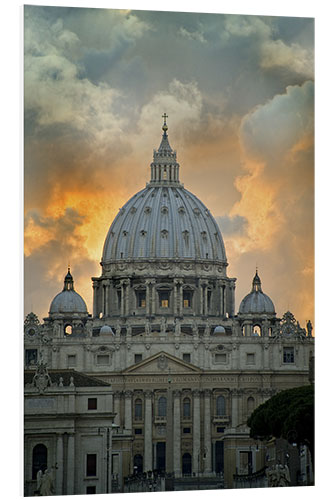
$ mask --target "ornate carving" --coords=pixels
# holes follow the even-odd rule
[[[36,387],[39,391],[40,393],[44,392],[47,387],[55,385],[51,382],[51,378],[48,373],[47,366],[42,360],[40,360],[37,365],[35,374],[33,378],[32,385]]]
[[[163,354],[159,356],[157,363],[158,368],[161,370],[165,370],[168,366],[168,360],[164,354]]]

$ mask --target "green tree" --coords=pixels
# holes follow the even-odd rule
[[[295,442],[299,445],[306,444],[309,448],[311,455],[313,466],[314,464],[314,385],[309,385],[282,391],[274,396],[254,410],[249,418],[247,423],[250,428],[250,437],[257,439],[266,440],[272,437],[280,438],[281,437],[286,439],[290,442]]]

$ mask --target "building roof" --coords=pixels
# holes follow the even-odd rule
[[[71,382],[71,377],[73,377],[73,383],[75,387],[105,387],[111,385],[91,376],[89,376],[71,369],[67,370],[53,370],[51,369],[47,371],[52,383],[59,384],[60,378],[63,378],[63,386],[69,386]],[[36,373],[35,369],[32,371],[24,370],[24,385],[31,384],[33,383],[33,379]]]

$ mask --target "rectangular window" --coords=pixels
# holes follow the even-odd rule
[[[76,367],[76,355],[68,355],[67,359],[68,363],[68,368],[71,368]]]
[[[183,306],[184,308],[188,308],[192,307],[191,301],[192,295],[192,293],[188,291],[184,291],[183,294]]]
[[[215,362],[218,363],[225,363],[227,362],[227,358],[226,353],[217,353],[219,354],[215,354]]]
[[[96,476],[97,474],[97,455],[95,454],[87,454],[86,465],[86,476]]]
[[[207,295],[207,307],[209,311],[211,307],[211,299],[212,291],[210,290],[208,290]]]
[[[168,291],[164,291],[159,293],[159,297],[160,307],[164,308],[168,308],[169,306],[169,293]]]
[[[246,364],[249,365],[254,365],[255,363],[255,353],[247,353],[246,358]]]
[[[142,354],[135,354],[134,356],[134,360],[135,364],[141,362],[142,360]]]
[[[109,365],[110,363],[110,358],[109,354],[97,355],[97,364],[100,365]]]
[[[191,432],[191,428],[187,427],[186,427],[184,428],[183,429],[183,433],[186,434],[188,433],[189,435]]]
[[[189,353],[183,353],[183,361],[188,362],[186,363],[190,363],[191,361],[191,354]]]
[[[294,348],[292,347],[284,347],[283,350],[283,363],[293,363],[295,362],[294,353]]]
[[[36,365],[37,361],[37,349],[26,349],[25,352],[25,362],[26,366],[32,365]]]
[[[223,427],[217,427],[217,430],[216,428],[217,433],[224,433],[225,428]]]
[[[136,428],[135,427],[134,432],[136,435],[141,435],[142,433],[142,428]]]
[[[145,308],[146,306],[146,292],[144,291],[141,291],[137,292],[137,307],[140,308]]]
[[[96,486],[87,486],[86,489],[86,494],[96,494]]]
[[[96,410],[97,408],[97,398],[88,398],[88,410]]]

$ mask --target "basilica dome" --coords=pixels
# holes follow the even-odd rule
[[[70,313],[74,313],[87,314],[87,307],[83,299],[74,289],[74,281],[69,268],[64,280],[64,287],[62,291],[54,297],[51,303],[50,308],[50,315],[55,314]]]
[[[269,296],[262,292],[261,283],[260,277],[258,275],[257,270],[252,285],[252,290],[249,294],[245,296],[241,302],[239,309],[239,314],[256,313],[266,313],[275,314],[275,308],[273,303]]]
[[[166,132],[168,127],[164,123],[162,140],[159,149],[154,151],[154,158],[151,164],[151,179],[145,188],[133,196],[120,210],[110,228],[106,238],[103,250],[102,264],[122,259],[207,259],[226,263],[226,253],[221,233],[217,224],[207,207],[193,194],[184,188],[179,179],[179,166],[177,162],[176,153],[170,146]]]

